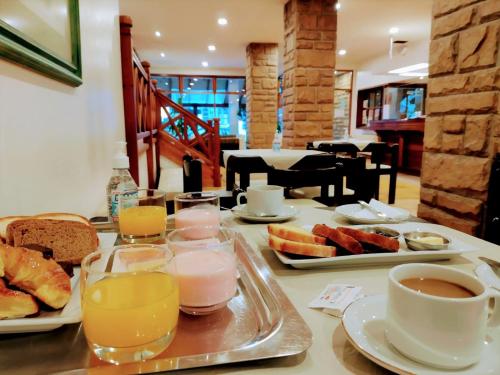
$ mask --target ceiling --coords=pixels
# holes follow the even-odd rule
[[[156,72],[200,73],[204,72],[216,74],[220,72],[239,74],[243,74],[246,62],[245,47],[251,42],[266,42],[283,44],[283,7],[287,0],[120,0],[120,13],[132,17],[134,25],[132,32],[135,47],[143,60],[148,60]],[[401,30],[395,38],[409,41],[408,48],[418,41],[429,40],[432,0],[340,0],[341,6],[338,15],[338,30],[337,49],[347,49],[346,56],[337,56],[337,69],[356,69],[375,57],[388,54],[389,44],[389,28],[396,26]],[[219,17],[228,18],[228,24],[223,27],[216,24]],[[208,52],[208,44],[214,44],[218,49],[214,52]],[[201,67],[202,61],[208,61],[208,68]],[[161,31],[161,37],[155,37],[155,31]]]

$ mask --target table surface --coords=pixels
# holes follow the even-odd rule
[[[348,139],[330,140],[321,140],[313,141],[313,145],[316,149],[321,144],[330,144],[347,143],[351,143],[355,145],[361,150],[365,148],[369,143],[376,142],[377,140],[376,138],[372,139],[346,138]]]
[[[265,238],[262,234],[267,224],[249,224],[235,218],[228,210],[223,215],[223,220],[226,225],[234,227],[241,231],[253,249],[261,256],[280,286],[309,326],[313,334],[313,345],[304,353],[289,357],[182,371],[182,375],[202,373],[207,374],[287,374],[389,374],[390,372],[374,364],[359,353],[347,340],[340,323],[340,319],[307,307],[308,303],[321,292],[328,283],[345,283],[361,286],[365,295],[386,294],[388,270],[393,266],[385,265],[329,269],[298,270],[283,265],[266,245]],[[7,370],[2,364],[8,355],[17,357],[15,362],[20,365],[14,370],[10,367],[11,373],[56,372],[59,362],[67,362],[68,359],[47,357],[36,369],[32,367],[25,371],[22,363],[32,350],[37,350],[37,345],[44,345],[44,335],[52,335],[48,333],[33,334],[30,347],[15,347],[19,340],[26,335],[0,336],[0,343],[4,349],[4,344],[9,343],[13,346],[9,353],[0,353],[0,374]],[[481,249],[448,261],[442,261],[433,263],[454,267],[472,273],[475,266],[480,263],[476,257],[482,255],[500,261],[500,246],[454,231],[459,239]],[[334,226],[347,224],[343,219],[337,216],[330,210],[321,208],[320,204],[311,200],[293,200],[286,202],[299,208],[300,214],[289,224],[301,226],[306,224],[323,223]],[[81,344],[70,340],[75,338],[74,331],[79,329],[78,325],[69,325],[58,330],[62,340],[58,345],[68,345],[68,356],[82,356],[89,355],[80,351]],[[85,373],[85,370],[74,370],[72,374]],[[71,352],[72,348],[80,352]],[[78,335],[80,341],[82,335]]]
[[[298,161],[304,156],[321,153],[317,151],[313,150],[282,149],[278,151],[275,151],[271,149],[248,149],[246,150],[224,150],[223,153],[224,165],[227,165],[227,159],[232,155],[239,157],[251,157],[258,156],[262,157],[267,164],[272,165],[276,168],[281,169],[287,169]]]

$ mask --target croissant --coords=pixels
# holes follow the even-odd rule
[[[0,319],[11,318],[19,318],[37,313],[39,309],[38,305],[35,300],[31,295],[19,291],[15,291],[7,288],[4,281],[0,277]]]
[[[33,295],[46,304],[56,309],[63,307],[68,301],[71,295],[71,290],[70,279],[59,265],[53,259],[44,259],[40,252],[19,247],[15,247],[7,245],[0,245],[0,257],[3,260],[5,276],[9,283]]]

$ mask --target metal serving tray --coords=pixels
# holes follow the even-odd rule
[[[117,374],[155,372],[183,369],[295,355],[304,351],[312,344],[312,333],[276,282],[271,277],[269,270],[262,259],[258,257],[240,234],[236,241],[236,252],[239,259],[239,270],[240,276],[237,295],[231,300],[227,307],[213,314],[201,317],[192,317],[181,313],[176,336],[170,347],[156,358],[142,362],[117,366],[100,361],[88,351],[82,329],[79,324],[68,325],[47,333],[6,335],[0,336],[0,373],[51,373],[77,370],[71,373],[87,372],[83,369],[91,369],[92,373],[113,373]]]

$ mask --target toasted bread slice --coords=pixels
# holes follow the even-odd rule
[[[7,226],[11,223],[17,220],[28,219],[46,219],[61,220],[76,221],[90,226],[91,225],[90,221],[86,218],[80,215],[69,213],[45,213],[41,214],[32,216],[9,216],[0,218],[0,242],[6,243],[9,242],[7,236]]]
[[[0,242],[7,242],[7,226],[11,223],[17,220],[28,218],[28,216],[6,216],[8,217],[4,217],[0,218]]]
[[[332,246],[328,246],[316,244],[307,243],[292,241],[280,238],[271,234],[269,236],[269,245],[272,249],[283,252],[288,253],[307,256],[318,257],[334,257],[336,254],[336,248]]]
[[[343,233],[354,238],[360,242],[366,252],[397,252],[399,249],[399,241],[393,238],[389,238],[378,234],[373,233],[369,233],[359,230],[352,228],[343,227],[339,227],[337,230]]]
[[[326,245],[326,238],[320,237],[313,234],[301,228],[293,226],[282,224],[268,224],[268,233],[283,239],[300,242],[306,243]]]
[[[350,255],[355,254],[359,254],[363,253],[363,248],[360,242],[350,236],[343,233],[334,228],[328,226],[323,224],[316,224],[313,228],[313,234],[327,238],[338,248],[345,250],[346,253]]]

